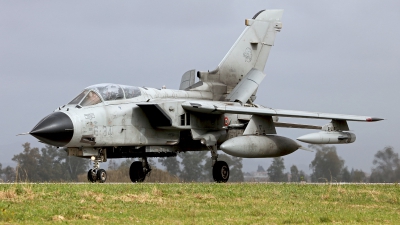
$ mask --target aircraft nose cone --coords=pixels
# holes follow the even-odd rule
[[[74,131],[73,123],[69,116],[64,113],[60,112],[54,112],[41,120],[29,133],[36,138],[45,143],[50,145],[57,146],[64,146],[70,142],[72,138]]]

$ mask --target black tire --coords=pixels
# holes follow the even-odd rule
[[[213,178],[215,182],[220,183],[225,183],[228,181],[229,177],[229,168],[228,164],[224,161],[218,161],[214,164],[213,169]]]
[[[103,183],[107,180],[107,174],[105,170],[103,169],[99,169],[97,172],[97,178],[98,182]]]
[[[88,181],[93,183],[96,182],[97,178],[97,174],[94,172],[93,171],[91,168],[88,172],[87,177]]]
[[[138,161],[136,161],[132,163],[130,167],[129,174],[130,178],[133,183],[139,182],[143,182],[145,179],[145,174],[143,170],[142,162]]]

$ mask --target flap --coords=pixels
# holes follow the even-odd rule
[[[322,126],[311,125],[303,124],[286,123],[282,122],[274,122],[275,127],[290,128],[308,129],[312,129],[321,130],[322,128]]]

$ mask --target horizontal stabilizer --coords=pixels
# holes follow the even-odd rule
[[[252,94],[256,91],[259,85],[266,75],[261,71],[254,68],[253,67],[247,74],[232,91],[227,97],[227,101],[228,100],[232,102],[239,102],[243,104],[247,102],[250,98]]]

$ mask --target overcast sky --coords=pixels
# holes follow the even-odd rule
[[[400,1],[184,1],[97,1],[0,1],[0,76],[1,80],[0,163],[8,166],[13,155],[21,152],[23,142],[29,142],[35,147],[43,147],[34,137],[14,135],[30,131],[37,122],[56,108],[70,101],[84,88],[93,84],[106,82],[138,86],[178,88],[182,74],[189,69],[206,71],[215,69],[218,64],[244,29],[244,20],[251,17],[261,9],[284,9],[282,32],[278,34],[265,69],[267,76],[259,89],[256,103],[275,108],[373,116],[387,119],[377,123],[365,123],[349,122],[350,129],[357,134],[357,142],[347,145],[337,145],[338,153],[345,161],[347,167],[370,172],[374,154],[386,146],[393,146],[396,152],[400,152],[399,120],[400,100]],[[284,158],[287,169],[293,164],[309,173],[308,166],[314,157],[314,153],[300,150]],[[243,171],[255,171],[259,164],[267,168],[272,159],[245,159]],[[294,139],[310,132],[310,130],[278,129],[278,134]],[[327,120],[297,120],[281,118],[280,121],[301,122],[318,125],[327,124]]]

